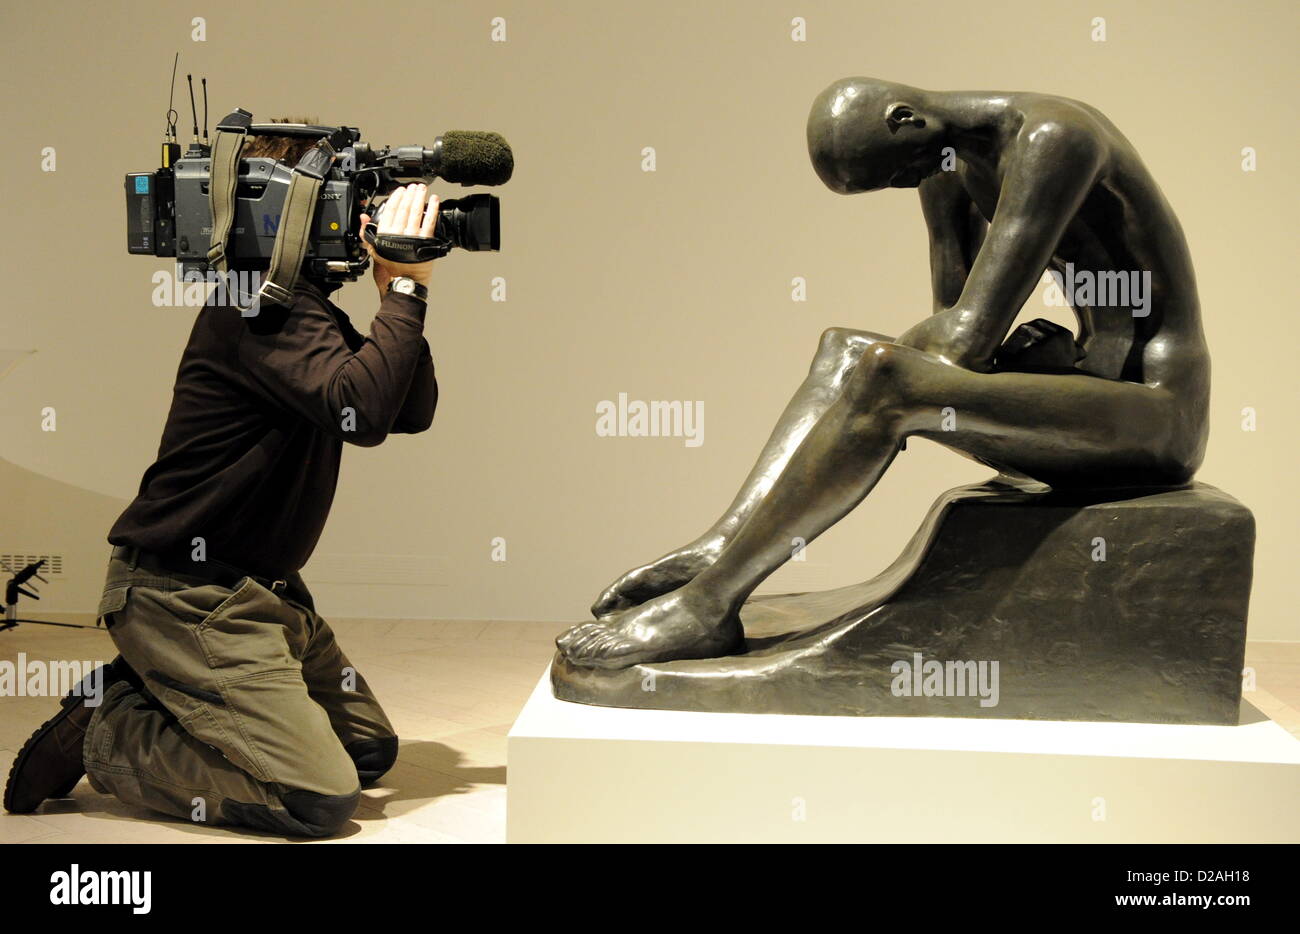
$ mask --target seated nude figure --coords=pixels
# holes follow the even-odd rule
[[[839,327],[825,331],[809,371],[730,508],[708,531],[691,543],[620,577],[591,608],[597,620],[573,627],[556,640],[561,653],[574,665],[607,668],[737,653],[745,647],[739,609],[755,588],[790,557],[797,539],[808,543],[863,501],[911,435],[931,439],[1010,475],[1027,476],[1055,487],[1166,486],[1188,482],[1203,458],[1207,432],[1209,365],[1191,260],[1178,220],[1131,144],[1101,112],[1074,100],[1032,93],[935,92],[864,78],[847,78],[826,89],[813,104],[806,133],[818,177],[838,194],[917,186],[929,234],[934,311],[897,338]],[[1141,305],[1074,302],[1079,336],[1043,320],[1007,333],[1046,270],[1064,271],[1069,263],[1075,273],[1150,273],[1150,293]]]

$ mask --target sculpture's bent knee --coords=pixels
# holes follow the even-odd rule
[[[872,342],[859,356],[853,373],[844,390],[844,397],[856,413],[884,418],[896,418],[901,416],[907,403],[907,390],[903,376],[902,356],[906,350],[888,342]]]
[[[831,327],[821,333],[816,353],[810,368],[810,375],[822,382],[830,393],[837,396],[846,379],[851,375],[863,353],[874,344],[887,340],[883,336],[869,332],[840,327]]]

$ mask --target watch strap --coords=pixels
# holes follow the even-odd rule
[[[428,291],[427,287],[420,283],[416,282],[408,277],[396,277],[388,283],[387,291],[391,292],[396,291],[401,293],[410,295],[422,301],[427,301],[428,295]],[[411,284],[409,288],[397,289],[393,286],[400,280]]]

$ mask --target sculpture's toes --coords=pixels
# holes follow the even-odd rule
[[[644,660],[644,646],[639,643],[630,641],[616,631],[610,630],[598,634],[583,644],[579,658],[573,659],[576,663],[590,667],[607,668],[622,668],[629,667]]]
[[[566,658],[574,665],[601,668],[625,668],[633,665],[683,659],[712,657],[727,654],[743,644],[743,632],[737,617],[725,615],[717,624],[712,624],[713,609],[696,606],[679,593],[662,597],[613,618],[575,626],[557,641]]]
[[[599,630],[602,624],[590,622],[573,626],[555,639],[557,648],[567,656],[571,656],[579,644]]]
[[[602,642],[608,634],[609,628],[606,624],[595,623],[588,626],[570,645],[568,654],[571,659],[575,660],[587,657],[594,645]]]

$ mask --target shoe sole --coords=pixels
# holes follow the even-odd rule
[[[52,729],[68,717],[83,698],[74,694],[61,699],[60,710],[33,733],[20,749],[10,769],[4,790],[3,807],[10,813],[32,813],[46,800],[68,797],[77,784],[85,774],[84,770],[67,786],[59,789],[30,809],[16,810],[11,800],[16,778],[24,766],[31,752]]]

